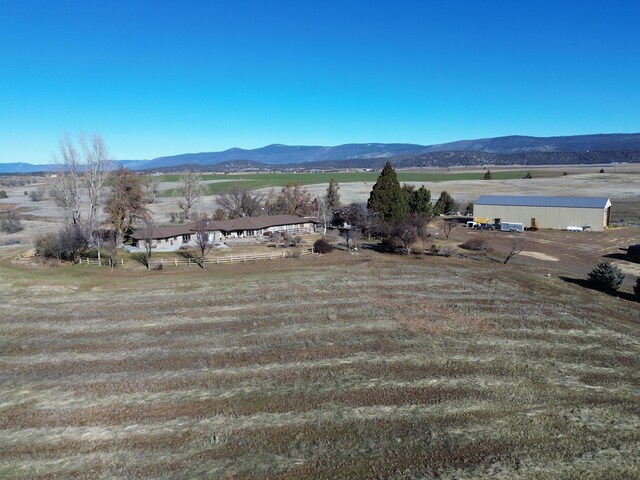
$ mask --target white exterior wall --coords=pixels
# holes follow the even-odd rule
[[[474,217],[486,217],[490,219],[499,218],[503,221],[518,223],[523,223],[525,227],[529,227],[531,223],[531,219],[535,218],[540,228],[559,229],[563,230],[570,226],[578,226],[591,225],[592,231],[603,231],[606,223],[606,209],[594,208],[541,207],[519,206],[474,205]]]
[[[151,244],[156,248],[160,249],[163,247],[178,245],[183,245],[182,235],[163,239],[154,239]],[[145,240],[137,240],[137,248],[145,248]]]
[[[310,222],[306,223],[292,224],[268,227],[265,231],[273,232],[286,231],[304,230],[305,229],[311,232],[314,230],[313,226],[314,224]]]

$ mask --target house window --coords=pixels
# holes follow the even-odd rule
[[[186,234],[182,235],[182,242],[185,243],[189,242],[191,238],[191,235],[189,234]]]

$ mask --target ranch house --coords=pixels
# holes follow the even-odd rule
[[[209,235],[209,242],[222,241],[228,238],[240,238],[269,236],[277,232],[284,232],[297,235],[314,232],[316,221],[311,219],[290,215],[273,215],[275,216],[245,217],[235,219],[210,222]],[[196,229],[194,223],[171,226],[157,227],[152,231],[153,247],[159,250],[175,250],[184,245],[194,245]],[[139,228],[131,236],[137,248],[144,248],[147,232]]]

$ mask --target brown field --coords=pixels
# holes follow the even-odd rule
[[[0,264],[0,478],[22,479],[175,478],[364,479],[475,478],[568,479],[637,478],[640,474],[640,303],[590,290],[548,272],[541,260],[503,265],[496,262],[454,258],[384,255],[368,251],[248,264],[142,271],[123,271],[74,266],[48,268],[13,262],[16,252],[5,248]]]

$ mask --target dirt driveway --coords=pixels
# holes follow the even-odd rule
[[[513,258],[510,262],[539,266],[557,274],[563,273],[584,278],[600,262],[607,261],[618,266],[626,274],[625,285],[632,286],[635,282],[635,278],[640,275],[640,264],[626,260],[626,249],[630,244],[640,243],[640,228],[634,227],[612,228],[604,232],[589,232],[573,233],[562,231],[549,231],[527,232],[518,235],[526,240],[522,253]],[[460,226],[453,231],[451,237],[463,242],[470,238],[483,237],[487,239],[494,251],[492,256],[503,261],[512,246],[513,234],[502,232],[480,232]]]

